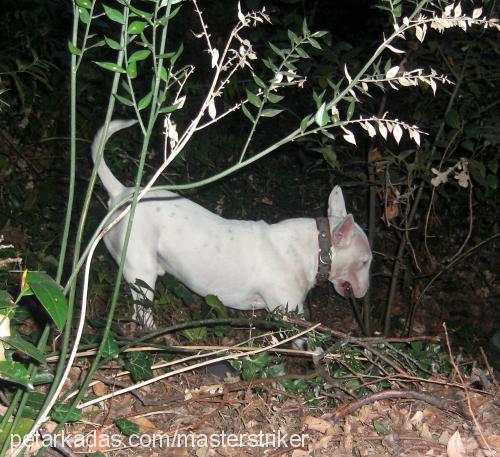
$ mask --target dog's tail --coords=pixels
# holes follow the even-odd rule
[[[119,130],[129,127],[137,123],[137,120],[116,120],[110,122],[107,133],[107,134],[103,140],[104,130],[104,126],[98,131],[93,141],[91,148],[92,158],[95,163],[99,148],[100,143],[103,141],[104,143],[103,147],[110,137]],[[125,187],[113,174],[107,165],[103,157],[102,156],[98,170],[98,174],[109,195],[114,196],[118,195]]]

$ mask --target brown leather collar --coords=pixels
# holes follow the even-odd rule
[[[315,219],[318,231],[318,244],[319,248],[318,253],[318,268],[316,276],[316,285],[323,286],[328,280],[330,275],[332,262],[332,257],[331,253],[332,243],[329,219],[326,217],[319,217]]]

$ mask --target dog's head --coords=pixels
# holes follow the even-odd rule
[[[332,232],[331,238],[332,242],[332,266],[329,280],[333,283],[335,290],[344,297],[349,286],[355,297],[359,298],[366,294],[369,284],[369,271],[372,258],[372,253],[366,235],[359,225],[355,223],[352,214],[347,214],[343,195],[340,186],[335,186],[330,195],[329,202],[328,215]]]

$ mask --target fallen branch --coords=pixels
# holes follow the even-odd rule
[[[468,414],[466,414],[457,402],[449,399],[443,399],[424,392],[406,390],[406,391],[387,390],[369,395],[361,399],[337,409],[334,413],[328,414],[323,417],[330,419],[334,424],[337,423],[363,406],[378,401],[395,398],[413,399],[423,401],[443,410],[462,416],[468,419]]]

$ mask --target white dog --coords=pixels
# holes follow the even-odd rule
[[[125,262],[124,278],[130,284],[141,278],[153,291],[158,276],[168,272],[200,296],[214,294],[227,306],[241,310],[264,309],[270,311],[279,308],[303,312],[303,304],[309,290],[316,284],[331,281],[339,294],[343,296],[349,286],[355,297],[363,297],[369,285],[369,271],[372,255],[366,235],[347,212],[340,187],[336,186],[329,196],[328,218],[295,218],[272,224],[261,221],[228,220],[177,194],[165,190],[149,192],[137,205]],[[133,188],[126,187],[118,181],[102,158],[98,173],[109,195],[109,209],[133,192]],[[103,238],[115,262],[120,260],[128,218],[124,219]],[[150,309],[135,304],[134,318],[147,327],[155,327]],[[110,123],[106,140],[114,133],[136,122],[118,120]],[[97,134],[92,145],[92,156],[95,161],[103,133],[102,128]],[[145,296],[152,301],[152,290],[143,290]],[[132,290],[135,301],[140,299],[140,294]]]

